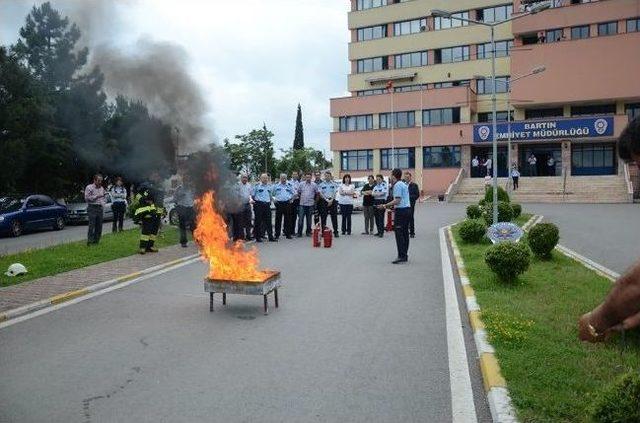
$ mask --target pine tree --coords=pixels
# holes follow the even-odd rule
[[[293,150],[300,150],[304,149],[304,138],[302,118],[301,106],[302,105],[298,104],[296,120],[295,131],[293,146]]]

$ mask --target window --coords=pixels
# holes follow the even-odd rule
[[[412,34],[427,31],[426,19],[424,18],[422,19],[417,19],[408,21],[398,22],[394,23],[394,36],[398,36]]]
[[[561,107],[559,108],[552,108],[530,109],[525,109],[525,119],[549,118],[552,117],[563,117],[563,108]]]
[[[604,23],[598,24],[598,36],[613,35],[617,34],[617,22],[607,22],[609,23]]]
[[[406,111],[404,112],[395,112],[395,121],[393,125],[394,128],[400,128],[415,127],[415,111]],[[379,125],[380,129],[391,128],[391,113],[381,113],[379,116]]]
[[[590,27],[587,25],[583,26],[573,27],[571,29],[571,39],[582,39],[589,38],[590,36]]]
[[[387,0],[357,0],[357,10],[364,10],[383,6],[387,5]]]
[[[481,112],[483,113],[478,113],[478,123],[492,122],[492,113],[490,112]],[[507,121],[508,116],[506,111],[497,111],[496,114],[496,120],[500,122],[501,121]],[[511,118],[513,119],[513,111],[511,114]]]
[[[375,39],[385,38],[387,35],[387,25],[380,25],[378,26],[374,26],[370,27],[360,28],[357,31],[357,41],[363,41]]]
[[[436,147],[423,147],[423,160],[424,168],[437,168],[460,167],[461,157],[461,146],[440,146]]]
[[[513,40],[509,40],[507,41],[501,41],[495,42],[496,57],[504,57],[509,56],[509,52],[513,47]],[[492,43],[478,44],[477,59],[486,59],[492,57],[491,44]]]
[[[636,32],[640,31],[640,18],[636,18],[634,19],[628,19],[626,22],[626,32]]]
[[[434,50],[434,61],[436,64],[458,62],[465,61],[469,60],[469,46],[460,46],[454,47]]]
[[[601,104],[599,105],[573,106],[571,108],[571,115],[574,116],[589,115],[612,114],[612,115],[616,113],[616,104]]]
[[[361,115],[357,116],[348,116],[339,118],[339,129],[341,132],[350,131],[354,131],[369,130],[373,128],[373,115]]]
[[[37,196],[37,200],[38,200],[41,207],[53,206],[54,204],[54,202],[50,197],[42,195],[38,195],[40,196]]]
[[[492,79],[477,79],[477,94],[491,94],[492,90]],[[508,75],[503,77],[496,77],[496,93],[504,93],[508,92],[509,88],[509,79]]]
[[[510,5],[506,5],[480,9],[477,12],[477,20],[489,23],[502,21],[510,18],[513,12],[513,4],[508,4]]]
[[[388,69],[388,56],[380,57],[365,59],[361,59],[357,61],[357,73],[362,73],[373,72]]]
[[[393,155],[391,149],[381,149],[381,169],[391,169],[395,167],[398,167],[402,169],[415,168],[415,148],[396,148]],[[395,155],[395,161],[393,158]]]
[[[427,51],[417,52],[396,55],[394,59],[395,68],[397,69],[402,68],[423,66],[427,66]]]
[[[419,91],[423,89],[426,89],[426,87],[423,83],[422,85],[410,85],[406,86],[394,87],[394,91],[397,92],[402,92]]]
[[[572,143],[572,175],[603,175],[616,173],[615,148],[615,144],[611,143],[583,144]]]
[[[434,26],[435,30],[447,29],[452,28],[466,26],[470,23],[462,21],[455,19],[440,17],[434,17]],[[469,11],[455,13],[451,16],[463,19],[469,19]]]
[[[434,83],[434,89],[447,88],[459,86],[470,86],[470,81],[468,80],[461,80],[459,81],[451,81]]]
[[[545,42],[548,43],[557,42],[562,40],[564,36],[563,34],[563,30],[561,29],[554,29],[552,30],[547,30],[545,33]]]
[[[341,169],[344,170],[354,171],[355,170],[372,170],[373,166],[373,150],[352,150],[348,151],[341,151]]]
[[[369,90],[364,90],[358,91],[356,92],[357,96],[365,96],[381,94],[385,93],[386,90],[384,89],[373,89]]]
[[[631,120],[639,116],[640,116],[640,103],[636,103],[634,104],[629,104],[625,105],[625,111],[630,120]]]
[[[422,126],[433,126],[449,124],[456,123],[460,123],[460,107],[456,108],[452,108],[432,109],[423,110],[422,119]]]

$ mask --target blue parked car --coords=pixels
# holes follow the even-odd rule
[[[59,204],[49,197],[45,195],[31,195],[24,197],[18,197],[14,196],[4,197],[0,197],[0,233],[8,233],[14,237],[18,237],[26,230],[49,228],[56,230],[62,230],[65,226],[67,212],[67,208],[63,205]]]

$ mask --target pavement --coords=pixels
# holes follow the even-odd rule
[[[81,224],[77,225],[68,225],[61,231],[48,230],[43,230],[28,232],[19,237],[15,238],[7,235],[0,236],[0,255],[15,254],[30,249],[39,249],[64,243],[82,240],[86,240],[87,234],[87,224]],[[103,224],[103,234],[111,233],[112,225],[111,221]],[[135,226],[130,219],[126,219],[123,226],[127,229]]]
[[[12,381],[0,385],[0,421],[103,422],[189,421],[260,422],[307,421],[330,422],[440,422],[451,421],[451,396],[443,284],[438,229],[461,218],[463,206],[425,205],[419,207],[417,237],[411,240],[409,265],[390,265],[395,255],[395,241],[389,233],[383,240],[361,235],[362,216],[354,216],[354,235],[338,238],[331,249],[312,249],[309,237],[259,245],[263,266],[281,269],[285,286],[280,292],[280,308],[264,317],[261,298],[228,295],[227,307],[216,297],[215,312],[208,312],[208,299],[201,284],[207,267],[199,262],[168,271],[102,295],[72,304],[58,305],[52,312],[0,328],[0,379]],[[480,380],[476,373],[474,383],[478,421],[491,421]],[[472,376],[477,366],[469,353]]]
[[[525,211],[543,215],[545,221],[556,223],[560,230],[560,244],[564,245],[594,261],[619,273],[624,273],[640,256],[638,241],[640,237],[640,204],[523,204]]]

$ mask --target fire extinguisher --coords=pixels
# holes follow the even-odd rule
[[[325,228],[323,232],[323,236],[324,248],[331,248],[332,244],[332,239],[333,235],[330,229],[329,228]]]
[[[387,232],[393,231],[394,218],[392,210],[388,210],[387,215],[387,221],[386,228],[385,228]]]
[[[320,238],[321,236],[320,229],[319,225],[315,225],[313,230],[312,237],[312,244],[314,248],[320,247],[321,246],[321,242]]]

